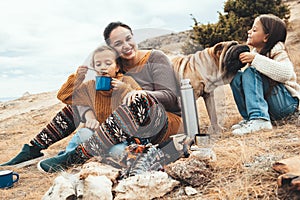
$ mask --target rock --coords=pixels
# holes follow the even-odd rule
[[[46,193],[42,198],[42,200],[60,200],[75,199],[76,197],[75,187],[74,186],[72,180],[67,177],[61,175],[55,178],[53,186],[49,188],[49,189]]]
[[[195,188],[188,186],[186,188],[185,186],[185,191],[186,195],[191,196],[197,194],[198,192]]]
[[[111,200],[113,199],[112,190],[112,185],[113,185],[110,179],[105,176],[98,176],[90,175],[83,181],[84,183],[84,192],[82,197],[83,199],[94,200],[92,199],[99,200]]]
[[[82,199],[84,194],[85,189],[84,180],[76,180],[77,182],[76,186],[76,190],[77,198]]]
[[[137,175],[121,180],[114,190],[115,194],[115,200],[119,200],[144,199],[149,199],[158,198],[163,196],[167,193],[173,190],[175,186],[179,185],[179,182],[170,178],[167,173],[159,171],[152,171],[150,172],[146,172],[142,174]]]
[[[24,93],[23,93],[22,97],[26,97],[32,95],[27,91]]]
[[[212,148],[200,148],[196,146],[192,146],[191,149],[192,150],[190,156],[192,159],[193,157],[199,160],[207,160],[213,162],[215,162],[217,160],[216,155]]]
[[[43,197],[43,200],[65,200],[82,198],[85,199],[94,199],[109,200],[113,199],[112,190],[113,183],[119,175],[119,170],[108,165],[103,164],[98,162],[88,162],[82,166],[79,172],[72,174],[66,172],[59,176],[55,179],[53,184]]]
[[[107,177],[112,181],[114,182],[116,180],[120,173],[120,170],[113,167],[109,165],[104,164],[99,162],[88,162],[83,165],[82,168],[79,173],[79,179],[84,179],[88,177],[90,175],[99,176],[103,175]]]
[[[210,182],[213,176],[212,170],[210,165],[208,161],[204,160],[200,160],[195,157],[189,157],[186,159],[180,159],[175,162],[170,164],[165,167],[165,171],[173,178],[182,182],[187,183],[194,187],[202,186],[205,185]]]

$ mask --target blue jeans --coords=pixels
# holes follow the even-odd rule
[[[87,128],[81,128],[75,133],[69,142],[66,148],[65,153],[70,152],[74,150],[78,147],[79,144],[81,144],[89,139],[94,133],[95,132]]]
[[[63,154],[65,154],[74,150],[81,144],[82,144],[88,140],[94,133],[95,132],[90,129],[86,128],[81,128],[75,133],[69,142],[65,150],[64,152],[63,150]],[[121,143],[114,145],[109,151],[111,156],[114,158],[120,157],[125,148],[128,144],[126,143]]]
[[[299,102],[297,98],[292,97],[289,92],[282,83],[278,83],[274,86],[270,86],[270,79],[259,72],[253,67],[248,67],[244,72],[240,71],[234,77],[230,84],[236,104],[241,115],[245,120],[259,119],[272,120],[278,120],[283,118],[295,112],[297,109]]]

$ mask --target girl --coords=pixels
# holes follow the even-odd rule
[[[108,46],[103,45],[95,50],[92,57],[92,65],[98,76],[107,76],[112,78],[111,85],[112,90],[106,91],[97,91],[95,85],[95,80],[91,80],[85,83],[83,81],[87,72],[88,68],[87,66],[80,66],[75,74],[70,75],[66,83],[63,84],[57,95],[57,98],[67,105],[78,105],[87,106],[91,109],[86,110],[82,115],[83,116],[86,128],[95,129],[99,128],[99,122],[103,122],[121,102],[121,101],[128,92],[141,89],[139,85],[129,76],[125,76],[120,72],[120,68],[116,61],[117,57],[115,50]]]
[[[296,75],[294,71],[293,65],[289,58],[284,45],[286,38],[287,31],[284,22],[276,16],[268,14],[264,14],[257,17],[254,22],[252,27],[248,32],[247,44],[253,47],[252,52],[245,52],[240,54],[239,59],[244,63],[248,63],[248,68],[243,71],[239,71],[230,84],[233,94],[236,103],[239,111],[243,118],[241,122],[232,126],[234,135],[243,135],[262,130],[272,130],[271,120],[278,120],[288,116],[299,110],[300,87],[296,81]]]

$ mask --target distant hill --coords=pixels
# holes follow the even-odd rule
[[[154,28],[142,28],[144,29],[139,29],[133,30],[134,37],[136,42],[139,43],[147,39],[148,38],[152,38],[161,36],[173,33],[175,33],[174,31],[166,29]]]
[[[159,49],[163,51],[168,54],[176,55],[178,54],[182,54],[182,52],[181,48],[189,39],[189,37],[192,32],[192,30],[188,30],[183,32],[175,33],[171,33],[160,36],[154,37],[144,40],[138,44],[139,48],[142,49]]]

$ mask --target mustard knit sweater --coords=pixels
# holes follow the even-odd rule
[[[100,123],[104,121],[112,112],[115,109],[120,105],[125,95],[132,90],[141,90],[140,86],[132,78],[127,76],[123,76],[123,74],[119,74],[116,78],[127,84],[129,87],[123,88],[118,90],[102,91],[96,91],[95,86],[95,80],[91,80],[84,83],[82,83],[84,78],[78,78],[77,74],[71,74],[68,79],[62,86],[58,92],[57,97],[60,100],[64,103],[71,105],[78,105],[89,106],[93,110],[95,115],[97,119]]]

